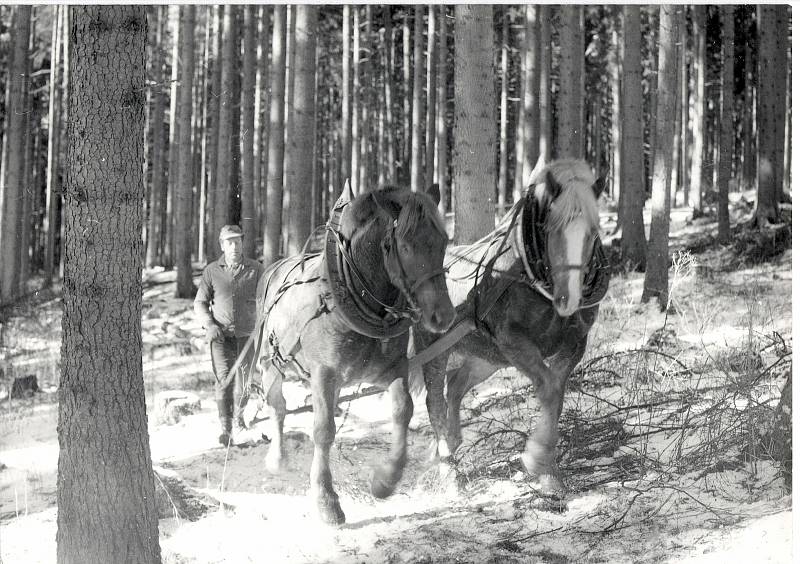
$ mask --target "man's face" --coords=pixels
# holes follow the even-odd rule
[[[242,237],[233,237],[226,239],[220,241],[220,245],[225,257],[226,262],[230,265],[240,264],[242,257]]]

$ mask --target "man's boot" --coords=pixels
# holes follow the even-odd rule
[[[230,440],[232,428],[232,417],[230,404],[224,400],[217,400],[217,405],[221,429],[221,433],[218,438],[219,443],[224,446],[228,446]]]

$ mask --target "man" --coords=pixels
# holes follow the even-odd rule
[[[206,330],[206,340],[210,343],[212,366],[216,380],[215,393],[221,428],[219,442],[226,446],[231,442],[236,445],[244,443],[242,368],[231,374],[231,369],[240,352],[244,347],[254,327],[256,316],[256,287],[264,269],[258,261],[243,257],[243,234],[239,225],[226,225],[220,230],[219,241],[223,254],[204,269],[194,302],[194,310]]]

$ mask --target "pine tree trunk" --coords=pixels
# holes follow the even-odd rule
[[[494,227],[495,151],[496,133],[494,117],[495,99],[494,95],[492,7],[483,5],[455,5],[455,73],[454,188],[454,244],[467,244],[475,241]]]
[[[163,240],[162,263],[165,268],[170,269],[174,266],[175,256],[175,240],[174,231],[176,211],[176,190],[178,183],[178,146],[180,135],[181,123],[178,119],[179,54],[181,39],[180,35],[179,6],[171,6],[170,11],[170,17],[172,24],[172,38],[173,44],[171,64],[170,101],[169,119],[168,174],[168,180],[165,195],[166,200],[162,202],[162,210],[167,210],[162,217]]]
[[[621,183],[620,200],[620,215],[618,222],[621,226],[621,249],[624,262],[634,268],[640,269],[644,267],[646,259],[646,243],[642,210],[644,203],[644,184],[643,155],[641,149],[643,145],[643,106],[642,83],[640,7],[635,5],[624,5],[623,10],[624,15],[623,32],[623,72],[621,126],[621,152],[622,156],[620,172]]]
[[[255,10],[253,27],[255,35],[253,48],[255,52],[256,62],[254,89],[253,159],[253,199],[255,231],[252,235],[253,241],[259,236],[262,218],[262,157],[264,149],[263,135],[264,131],[264,100],[267,89],[264,82],[267,70],[268,53],[266,47],[268,24],[265,16],[267,7],[258,5]],[[252,252],[247,256],[254,257],[256,253]]]
[[[723,23],[722,52],[722,82],[720,106],[721,122],[721,133],[719,169],[718,228],[718,238],[721,243],[727,243],[730,239],[730,225],[728,199],[729,184],[732,179],[731,171],[734,148],[733,125],[734,116],[733,59],[734,35],[734,6],[721,6]]]
[[[230,154],[231,164],[228,184],[230,188],[228,193],[229,201],[228,205],[229,213],[227,223],[241,224],[241,177],[242,155],[241,134],[242,130],[241,119],[242,115],[241,108],[242,73],[241,64],[242,14],[243,6],[236,6],[233,15],[232,36],[233,46],[231,94],[231,119]]]
[[[287,255],[299,254],[311,231],[312,209],[312,170],[311,163],[316,157],[313,150],[315,137],[314,124],[314,100],[317,20],[318,8],[314,5],[298,5],[296,15],[296,51],[294,63],[295,67],[295,100],[294,104],[295,118],[294,132],[286,156],[287,169],[295,171],[286,187],[293,203],[289,207],[289,234]]]
[[[745,47],[744,106],[743,110],[742,155],[742,173],[740,191],[742,191],[756,187],[755,165],[757,152],[755,145],[756,133],[754,129],[755,98],[754,93],[756,82],[754,68],[753,44],[746,40]],[[748,18],[745,29],[747,37],[755,37],[755,33],[752,18]],[[752,11],[755,12],[755,6]]]
[[[541,13],[540,20],[540,39],[541,43],[540,52],[539,77],[540,89],[539,110],[540,114],[539,121],[540,127],[539,154],[546,162],[552,158],[552,124],[551,115],[552,111],[551,104],[551,80],[550,76],[551,70],[551,7],[547,5],[541,5],[539,9]]]
[[[244,233],[243,242],[243,251],[245,256],[250,258],[254,256],[256,234],[258,229],[254,198],[254,136],[253,132],[255,123],[254,110],[255,99],[256,51],[255,37],[257,29],[257,18],[255,5],[244,6],[243,46],[242,50],[243,59],[241,99],[242,125],[242,146],[241,150],[242,164],[241,205],[241,225]]]
[[[698,5],[693,7],[695,44],[694,63],[695,69],[694,94],[694,102],[692,116],[692,147],[691,164],[690,203],[693,208],[693,218],[702,215],[702,199],[703,191],[702,180],[703,176],[702,171],[704,164],[703,159],[705,143],[705,89],[706,75],[705,71],[706,15],[706,6]]]
[[[352,70],[351,57],[351,27],[352,20],[351,5],[345,4],[342,8],[343,19],[342,38],[342,80],[341,119],[341,139],[342,153],[348,157],[341,160],[342,178],[346,179],[351,177],[352,130],[351,110],[353,95],[351,88],[352,79],[351,74]]]
[[[410,184],[412,191],[423,190],[424,177],[423,170],[423,157],[424,153],[423,140],[423,77],[424,66],[423,59],[423,35],[422,31],[423,23],[423,12],[424,8],[420,5],[414,5],[414,12],[413,80],[413,93],[411,143]]]
[[[280,240],[282,228],[284,149],[284,111],[286,51],[285,53],[287,13],[284,5],[275,5],[273,15],[271,88],[269,142],[269,164],[267,178],[266,220],[264,230],[264,266],[269,265],[280,257]]]
[[[371,4],[365,4],[364,9],[364,33],[361,40],[361,50],[367,52],[361,69],[362,81],[362,94],[360,98],[360,122],[366,126],[361,128],[358,150],[359,150],[359,176],[358,185],[361,192],[369,191],[372,187],[371,174],[369,170],[374,163],[369,154],[371,142],[372,127],[367,126],[372,123],[371,117],[373,88],[372,87],[372,73],[370,60],[372,51],[371,47],[372,43],[371,38],[372,8]]]
[[[539,12],[541,8],[529,3],[525,7],[525,25],[523,61],[524,81],[522,90],[523,94],[523,111],[521,117],[523,124],[523,145],[522,182],[526,182],[539,157],[540,118],[540,75],[538,68],[540,61]],[[516,184],[521,195],[527,187],[521,184]]]
[[[63,55],[62,78],[62,91],[63,109],[61,119],[63,124],[68,124],[70,119],[71,114],[69,102],[72,88],[71,85],[71,77],[70,64],[72,48],[70,38],[72,17],[70,9],[64,9],[62,28],[63,34],[62,41]],[[66,223],[64,215],[63,194],[61,198],[62,204],[62,211],[60,224],[58,261],[59,269],[59,278],[63,279],[65,262],[65,239]],[[60,140],[62,154],[66,154],[69,145],[69,133],[67,127],[62,127],[61,132],[61,142]]]
[[[502,216],[507,198],[508,183],[508,92],[509,58],[508,54],[509,34],[509,26],[507,10],[502,4],[500,8],[502,21],[501,29],[500,56],[500,74],[501,78],[500,95],[499,130],[499,156],[497,186],[497,205]]]
[[[176,206],[175,229],[177,280],[176,289],[176,297],[186,299],[193,298],[195,293],[192,277],[192,233],[193,165],[192,134],[191,127],[193,112],[194,45],[195,5],[180,6],[181,44],[180,53],[179,120],[183,125],[180,129],[180,138],[178,144],[178,183],[176,187]]]
[[[165,19],[165,7],[159,5],[156,9],[156,43],[153,47],[150,76],[154,84],[152,92],[153,100],[153,108],[151,121],[152,129],[152,142],[150,206],[150,212],[148,220],[147,245],[145,264],[149,269],[160,261],[160,253],[162,234],[162,194],[165,190],[164,173],[164,133],[163,129],[165,110],[164,94],[163,55],[163,50]]]
[[[656,122],[656,144],[654,148],[654,166],[652,196],[652,216],[647,257],[647,266],[642,297],[642,301],[646,302],[652,297],[656,296],[663,311],[668,307],[668,275],[670,264],[668,244],[671,202],[670,187],[670,180],[673,169],[672,159],[674,135],[677,83],[677,26],[682,17],[682,7],[678,5],[661,5],[659,22],[659,85],[657,93],[658,99]]]
[[[27,283],[30,273],[30,246],[32,195],[33,190],[34,148],[38,134],[39,109],[30,95],[30,79],[24,83],[23,96],[28,104],[28,110],[25,121],[23,174],[22,179],[22,189],[17,231],[19,255],[18,259],[19,269],[16,282],[17,286],[15,291],[16,295],[21,296],[25,294]],[[36,19],[32,17],[29,38],[28,53],[33,52],[35,48],[34,41],[36,34],[35,25]],[[26,57],[26,76],[31,78],[32,70],[32,57]]]
[[[776,55],[773,64],[776,84],[775,93],[776,98],[775,105],[776,120],[775,131],[776,165],[775,180],[776,198],[779,203],[783,200],[784,184],[784,164],[786,136],[787,109],[786,100],[791,88],[790,72],[788,67],[787,44],[789,32],[789,7],[778,3],[775,7],[776,11]]]
[[[435,181],[435,167],[434,163],[435,155],[436,120],[436,76],[438,64],[436,54],[436,6],[429,3],[428,8],[427,66],[426,91],[427,95],[426,106],[426,125],[425,146],[426,150],[425,163],[425,174],[424,187],[430,187]]]
[[[232,165],[232,128],[234,115],[233,106],[236,102],[233,76],[236,71],[235,64],[235,44],[234,37],[236,33],[233,28],[236,7],[231,5],[225,5],[222,26],[222,34],[220,60],[221,79],[219,95],[219,111],[217,156],[216,185],[212,187],[214,191],[213,206],[213,225],[208,236],[216,240],[221,228],[230,221],[230,192],[233,188],[230,183]],[[208,256],[219,256],[219,246],[215,244],[214,255]]]
[[[583,122],[584,68],[583,8],[578,5],[562,5],[561,10],[561,26],[559,33],[561,52],[560,75],[560,86],[558,98],[558,121],[557,156],[561,158],[569,157],[576,158],[584,158],[584,126]]]
[[[383,109],[386,148],[385,153],[386,160],[383,167],[386,171],[384,182],[394,184],[396,180],[396,160],[395,123],[393,110],[394,98],[394,85],[392,77],[392,57],[393,45],[392,41],[393,31],[391,15],[391,10],[385,8],[384,16],[384,111]]]
[[[619,15],[621,11],[618,6],[610,6],[612,26],[609,58],[610,104],[610,120],[612,125],[610,129],[611,139],[611,151],[612,181],[610,187],[610,194],[616,205],[619,214],[619,198],[621,190],[621,138],[619,125],[621,121],[621,83],[620,70],[622,66],[620,54],[621,50],[619,28]]]
[[[212,37],[210,47],[211,68],[208,105],[209,123],[207,138],[208,181],[207,198],[206,232],[205,243],[207,261],[215,260],[219,255],[220,250],[218,242],[218,236],[220,227],[217,216],[219,211],[217,204],[219,197],[218,193],[223,189],[219,181],[219,147],[221,102],[223,98],[222,81],[222,51],[224,6],[212,6],[213,16]]]
[[[783,86],[777,75],[776,64],[778,43],[777,10],[775,5],[757,5],[758,21],[758,106],[757,113],[758,139],[758,183],[757,202],[754,220],[756,225],[777,222],[778,218],[778,149],[778,143],[782,141],[783,128],[781,123],[780,138],[778,134],[778,97],[776,91]]]
[[[200,147],[200,165],[198,202],[196,213],[197,258],[202,263],[206,261],[206,212],[207,208],[209,180],[208,175],[208,136],[207,126],[209,122],[209,86],[210,82],[207,70],[211,67],[211,46],[216,37],[212,33],[213,14],[216,9],[212,6],[208,6],[206,10],[203,61],[198,71],[201,77],[198,93],[201,99],[202,110],[200,120],[196,131]]]
[[[360,126],[361,120],[357,118],[360,114],[360,107],[362,95],[361,82],[361,71],[360,58],[361,44],[360,21],[360,13],[359,6],[354,6],[353,13],[353,74],[352,97],[351,133],[350,174],[351,186],[355,194],[361,193],[361,188],[359,184],[360,176]]]
[[[437,87],[437,157],[437,180],[440,190],[439,212],[444,216],[450,207],[451,193],[447,180],[448,148],[447,107],[447,92],[449,81],[448,71],[447,24],[447,6],[440,6]]]
[[[59,437],[57,543],[57,562],[87,564],[117,562],[157,563],[161,562],[154,482],[148,435],[141,353],[142,264],[141,255],[142,200],[144,195],[142,175],[145,73],[145,52],[147,25],[144,6],[73,6],[74,20],[70,35],[74,46],[71,71],[74,86],[69,103],[83,127],[71,127],[68,148],[65,202],[67,252],[65,264],[58,433]]]
[[[20,277],[19,250],[20,242],[18,229],[23,211],[22,201],[25,164],[25,141],[27,133],[29,103],[26,97],[26,85],[29,78],[28,63],[29,41],[31,25],[31,6],[20,5],[15,8],[13,27],[13,52],[11,59],[9,77],[16,77],[9,81],[8,94],[6,102],[6,125],[3,145],[5,149],[5,161],[0,178],[0,266],[0,304],[8,304],[17,297]]]
[[[55,17],[53,19],[53,25],[49,95],[48,122],[48,143],[46,185],[46,221],[44,225],[44,235],[45,241],[43,283],[43,288],[50,288],[55,274],[55,258],[56,230],[60,197],[60,187],[58,171],[60,162],[59,158],[61,123],[61,93],[60,82],[62,58],[61,53],[61,44],[63,20],[63,14],[67,10],[66,6],[54,6]]]
[[[403,21],[403,86],[404,84],[403,111],[404,121],[403,126],[402,177],[401,182],[407,185],[411,185],[412,181],[411,174],[411,161],[413,129],[412,125],[413,87],[413,78],[411,69],[412,61],[412,56],[411,15],[406,11]]]

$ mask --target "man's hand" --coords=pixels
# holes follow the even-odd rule
[[[219,326],[215,325],[206,328],[206,341],[210,343],[213,341],[222,340],[223,336],[223,333]]]

